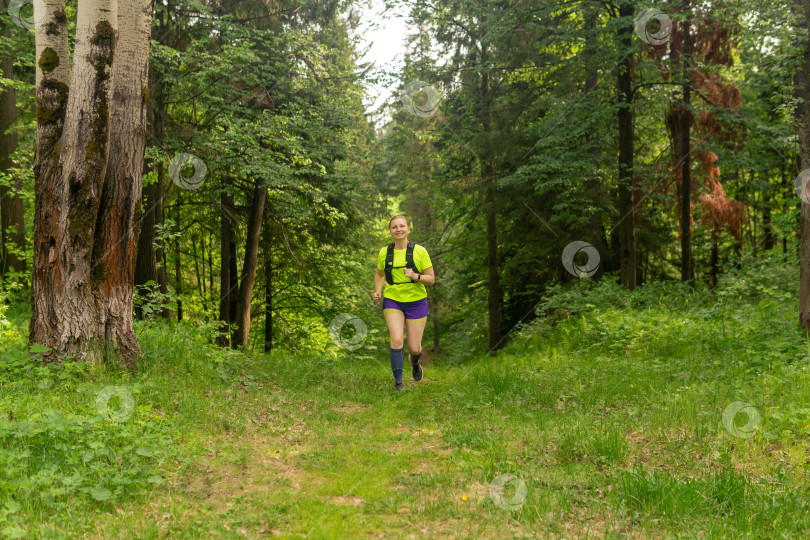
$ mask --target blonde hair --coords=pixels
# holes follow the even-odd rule
[[[393,216],[389,221],[389,228],[390,230],[391,224],[395,219],[400,218],[404,218],[406,221],[406,225],[410,226],[410,225],[408,217],[402,214],[400,214]]]

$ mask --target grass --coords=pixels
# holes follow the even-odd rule
[[[117,372],[108,367],[68,364],[63,368],[6,369],[0,394],[0,458],[14,470],[0,474],[0,530],[3,536],[109,538],[415,537],[496,538],[533,537],[578,538],[704,537],[797,538],[810,534],[810,492],[806,481],[810,432],[808,345],[795,325],[795,302],[776,289],[764,289],[751,298],[671,294],[651,289],[628,295],[618,306],[609,282],[587,292],[590,306],[553,325],[536,324],[522,330],[498,356],[463,360],[439,357],[425,367],[425,378],[394,394],[383,341],[343,356],[304,357],[278,352],[269,356],[218,350],[193,328],[140,327],[144,361],[138,375]],[[732,418],[737,428],[723,425],[723,411],[740,400],[753,406],[759,417],[754,427],[743,412]],[[111,397],[109,418],[98,413],[97,399],[100,391],[110,385],[127,389]],[[749,439],[731,434],[742,427],[754,433]],[[134,398],[128,411],[126,391]]]

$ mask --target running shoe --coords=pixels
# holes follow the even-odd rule
[[[411,355],[409,355],[409,359],[412,365],[412,376],[415,381],[420,381],[423,374],[422,367],[419,361],[414,363]]]

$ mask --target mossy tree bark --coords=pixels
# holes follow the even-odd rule
[[[132,302],[135,254],[139,221],[146,120],[148,57],[153,0],[80,0],[77,13],[75,55],[68,86],[67,27],[63,0],[35,2],[35,9],[45,8],[44,23],[36,29],[38,58],[37,89],[37,156],[35,162],[36,189],[32,307],[29,341],[50,347],[52,356],[69,354],[96,360],[102,348],[114,349],[129,368],[134,370],[138,347],[132,326]]]

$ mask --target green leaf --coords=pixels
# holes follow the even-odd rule
[[[134,452],[138,455],[146,457],[153,457],[154,455],[153,451],[148,448],[144,447],[140,447]]]
[[[16,526],[10,526],[5,528],[1,532],[3,537],[15,539],[19,538],[23,538],[27,534],[26,530]]]
[[[6,513],[8,513],[12,514],[17,512],[21,509],[21,505],[15,501],[14,500],[10,500],[5,503],[5,509]]]
[[[96,487],[91,490],[91,497],[97,501],[105,501],[110,499],[112,495],[111,491],[105,488],[101,487]]]
[[[29,348],[29,352],[35,354],[45,353],[50,351],[51,349],[43,345],[38,343],[33,343]]]

